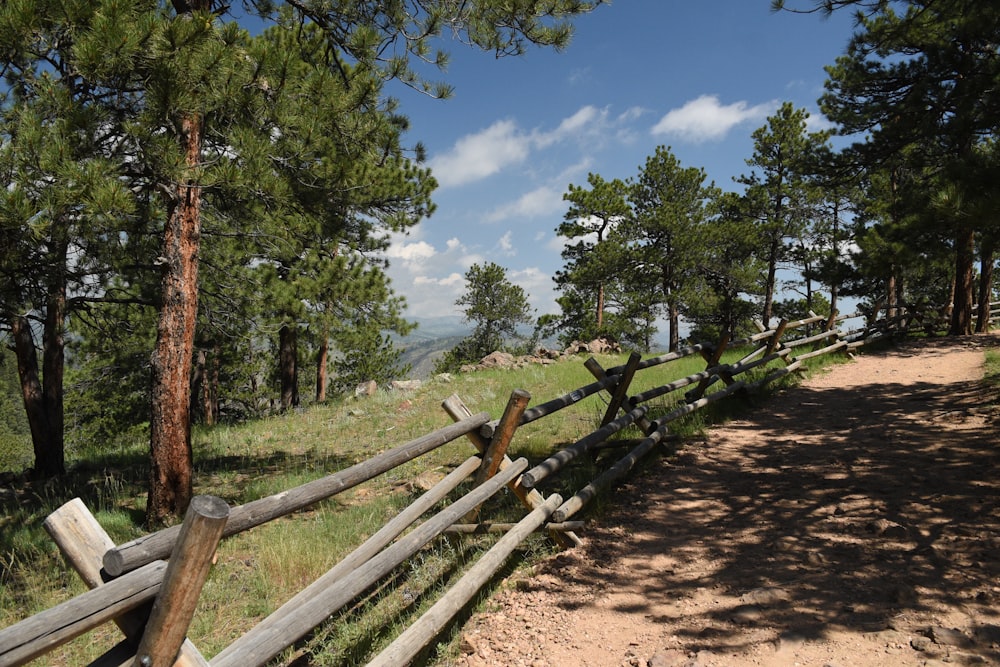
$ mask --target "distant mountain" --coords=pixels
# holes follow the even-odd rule
[[[406,337],[394,337],[394,344],[404,350],[400,361],[411,366],[410,378],[415,379],[428,379],[432,374],[436,361],[446,352],[451,349],[472,332],[472,327],[465,323],[460,315],[428,318],[410,318],[417,323],[417,328]]]
[[[412,367],[410,377],[414,379],[425,379],[431,376],[437,359],[472,333],[473,327],[460,316],[445,316],[426,318],[409,318],[418,325],[415,331],[404,337],[394,337],[394,344],[404,350],[401,360]],[[519,334],[527,338],[533,333],[531,327],[524,326],[519,328]],[[546,346],[553,347],[557,345],[555,340],[546,340],[541,343]]]
[[[417,324],[417,328],[409,335],[400,339],[400,343],[406,344],[456,336],[464,337],[472,333],[472,327],[464,321],[461,315],[433,317],[425,318],[417,317],[409,319]]]

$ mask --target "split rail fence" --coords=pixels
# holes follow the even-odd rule
[[[504,535],[428,610],[367,664],[374,666],[407,665],[425,650],[496,574],[516,548],[534,531],[544,530],[564,548],[579,544],[583,521],[570,521],[595,497],[631,471],[650,451],[677,438],[670,430],[671,422],[737,393],[745,393],[799,369],[805,359],[851,349],[921,326],[934,326],[930,319],[908,313],[852,330],[837,328],[858,315],[831,317],[812,314],[808,318],[775,326],[740,340],[695,344],[671,353],[644,359],[633,353],[624,365],[604,370],[593,357],[584,362],[595,382],[529,408],[530,394],[514,390],[502,415],[494,421],[487,412],[473,413],[457,395],[446,399],[442,406],[454,423],[345,469],[278,494],[233,507],[212,496],[195,497],[182,524],[116,546],[79,498],[66,503],[47,518],[44,524],[68,563],[92,590],[0,630],[0,666],[25,664],[102,624],[114,621],[124,636],[120,643],[91,664],[99,667],[133,665],[140,667],[180,666],[247,667],[266,664],[389,575],[403,563],[442,534],[500,530]],[[332,497],[463,436],[478,450],[326,573],[208,661],[186,635],[220,540]],[[604,416],[598,429],[532,467],[525,458],[511,459],[506,452],[517,429],[601,393],[608,398]],[[554,493],[546,497],[536,487],[578,458],[614,447],[629,449],[568,499]],[[702,355],[707,365],[705,370],[632,395],[629,388],[637,373],[692,355]],[[482,504],[507,487],[524,506],[526,514],[516,523],[485,524],[479,515]],[[686,389],[670,411],[654,417],[652,400]],[[476,483],[467,493],[420,521],[471,476]],[[611,439],[629,426],[644,434],[638,441]],[[736,362],[720,363],[727,349],[745,352]],[[756,380],[746,373],[760,367]]]

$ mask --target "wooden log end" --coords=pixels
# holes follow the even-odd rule
[[[122,553],[116,549],[110,549],[104,555],[102,561],[104,570],[109,576],[114,577],[120,576],[125,572],[126,566],[126,560]]]
[[[228,518],[230,511],[230,507],[225,501],[218,497],[209,495],[200,495],[192,498],[189,511],[194,512],[199,516],[209,519],[220,520]]]

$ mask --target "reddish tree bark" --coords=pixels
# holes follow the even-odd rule
[[[161,302],[155,346],[152,359],[152,398],[150,432],[151,469],[146,514],[147,524],[160,524],[169,517],[181,516],[191,500],[193,486],[190,429],[190,382],[198,301],[198,251],[200,240],[201,187],[192,179],[175,185],[169,201],[162,253]],[[200,163],[202,121],[199,115],[189,114],[183,118],[181,135],[187,167],[194,168]]]
[[[316,379],[316,401],[320,403],[326,401],[327,375],[327,371],[329,351],[329,344],[328,339],[325,335],[319,347],[317,356]]]

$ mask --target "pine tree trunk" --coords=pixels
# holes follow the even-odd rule
[[[329,350],[329,345],[328,338],[324,335],[319,348],[317,356],[316,377],[316,402],[321,403],[326,400],[327,376],[327,370]]]
[[[893,265],[887,281],[886,290],[886,318],[890,319],[896,316],[897,310],[896,267]]]
[[[200,415],[204,423],[204,402],[203,398],[206,392],[206,374],[207,354],[204,348],[199,346],[196,353],[192,371],[191,388],[191,423],[196,423]]]
[[[151,466],[150,485],[146,511],[147,522],[150,526],[162,523],[166,518],[181,516],[191,500],[193,486],[190,432],[190,383],[198,302],[198,252],[200,241],[200,209],[201,187],[192,181],[176,184],[169,203],[162,250],[161,300],[156,342],[152,358],[152,375],[150,437]],[[189,114],[182,120],[182,135],[187,166],[193,168],[199,164],[202,141],[200,116]]]
[[[668,306],[669,330],[669,352],[675,352],[679,347],[679,309],[676,300],[671,300]]]
[[[765,294],[762,315],[762,324],[769,329],[769,323],[772,316],[773,301],[775,290],[777,263],[780,246],[780,240],[775,239],[771,241],[768,258],[768,269],[765,288]]]
[[[956,240],[956,265],[955,276],[956,282],[954,302],[949,335],[972,335],[973,284],[975,244],[974,230],[970,226],[962,225],[957,229]]]
[[[985,333],[990,331],[990,305],[992,293],[994,254],[994,240],[990,234],[984,234],[981,245],[979,294],[978,292],[978,317],[976,327],[976,333]]]
[[[279,331],[279,368],[281,399],[281,409],[286,411],[299,405],[297,369],[297,330],[294,325],[283,323]]]
[[[33,474],[41,479],[65,474],[63,379],[64,375],[64,324],[66,308],[66,282],[65,269],[68,250],[68,243],[63,234],[52,239],[50,243],[50,256],[53,269],[47,285],[46,316],[43,327],[42,367],[39,374],[38,357],[29,320],[23,316],[12,316],[12,334],[23,401],[32,439],[34,459]],[[57,229],[64,233],[64,228],[57,225]]]
[[[64,325],[66,314],[66,283],[65,270],[68,251],[68,241],[61,239],[55,242],[55,273],[49,286],[43,337],[43,361],[42,366],[43,396],[47,430],[45,462],[42,466],[36,457],[36,470],[48,477],[65,473],[64,426],[64,392],[65,350]]]
[[[605,287],[602,281],[598,286],[596,313],[596,322],[598,335],[602,331],[603,325],[603,317],[605,305]]]
[[[209,358],[206,387],[204,398],[205,424],[210,426],[217,424],[219,413],[219,395],[220,373],[220,348],[218,343],[213,343],[212,352]]]
[[[44,460],[45,424],[45,416],[43,394],[40,379],[36,348],[31,331],[30,321],[24,316],[11,317],[11,333],[13,340],[23,401],[32,438],[36,462]]]

